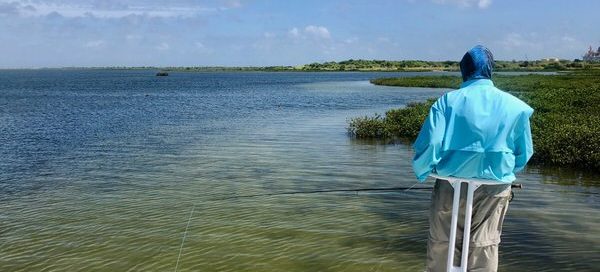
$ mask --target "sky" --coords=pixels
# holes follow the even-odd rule
[[[349,59],[420,60],[459,60],[468,49],[478,44],[488,46],[498,60],[534,60],[544,58],[576,59],[582,56],[591,45],[595,49],[600,46],[600,1],[594,0],[304,0],[85,0],[0,0],[0,68],[69,67],[74,66],[242,66],[299,65],[315,62],[338,61]]]

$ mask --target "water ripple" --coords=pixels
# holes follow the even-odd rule
[[[0,271],[173,271],[192,205],[196,207],[187,234],[179,266],[180,271],[417,271],[424,269],[430,191],[288,195],[222,199],[233,196],[322,189],[410,186],[415,182],[411,168],[412,151],[405,145],[375,145],[350,139],[345,134],[346,118],[378,112],[410,102],[442,94],[441,90],[387,88],[369,85],[365,80],[384,74],[366,73],[239,73],[175,73],[164,80],[146,75],[147,71],[59,71],[1,72],[0,132]],[[504,271],[592,271],[599,267],[600,223],[599,189],[586,183],[551,180],[535,168],[519,177],[526,189],[517,192],[506,219],[499,268]]]

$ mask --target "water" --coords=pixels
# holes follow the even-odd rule
[[[182,238],[193,204],[195,208],[179,264],[179,271],[422,271],[425,262],[429,191],[293,195],[217,200],[227,196],[322,189],[410,186],[416,182],[410,169],[411,147],[401,144],[380,145],[351,139],[345,133],[348,118],[378,112],[442,94],[444,90],[394,88],[369,85],[368,79],[383,76],[408,76],[412,73],[173,73],[168,77],[154,77],[154,71],[76,70],[43,70],[35,71],[0,71],[0,271],[174,271]],[[518,178],[525,188],[516,192],[505,222],[500,255],[501,271],[592,271],[600,267],[600,178],[570,171],[531,167]]]

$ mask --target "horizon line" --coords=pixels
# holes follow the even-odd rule
[[[373,59],[345,59],[347,60],[334,61],[314,62],[296,65],[220,65],[191,65],[193,66],[185,65],[147,65],[149,66],[141,65],[140,66],[134,65],[130,66],[126,65],[98,66],[48,66],[26,67],[0,67],[0,70],[32,70],[55,69],[158,69],[181,68],[215,68],[219,69],[252,68],[291,67],[292,68],[310,65],[315,63],[322,64],[334,62],[337,63],[347,61],[375,61],[396,62],[411,61],[434,62],[456,62],[457,64],[461,61],[449,60],[425,60],[413,59],[395,60]],[[542,58],[544,59],[528,60],[494,60],[501,62],[514,62],[537,61],[548,61],[553,59],[560,61],[573,61],[578,60],[583,61],[580,59],[573,59],[573,60],[561,58]]]

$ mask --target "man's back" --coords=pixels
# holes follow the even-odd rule
[[[489,179],[498,181],[499,185],[482,185],[474,193],[473,217],[471,223],[471,240],[469,246],[468,271],[496,271],[498,264],[498,249],[503,221],[508,207],[509,197],[511,191],[509,183],[515,180],[514,173],[522,169],[533,153],[532,141],[529,122],[533,109],[517,98],[496,88],[491,81],[493,62],[493,56],[487,48],[476,46],[465,54],[460,64],[464,82],[458,90],[447,93],[433,104],[414,145],[415,153],[413,168],[418,179],[423,182],[431,172],[435,172],[438,176]],[[446,180],[441,178],[436,180],[432,196],[432,203],[430,208],[427,271],[446,271],[446,258],[448,254],[451,213],[449,209],[453,203],[453,186]],[[461,253],[462,244],[456,243],[456,251]],[[465,227],[458,222],[458,231]],[[465,205],[463,200],[460,207]]]
[[[429,115],[414,145],[416,154],[413,164],[417,177],[422,181],[432,170],[442,176],[491,179],[508,183],[515,180],[514,173],[522,169],[533,153],[529,123],[529,118],[533,112],[532,108],[517,98],[496,88],[490,79],[481,78],[469,80],[463,83],[460,89],[448,93],[441,97],[432,107]]]

